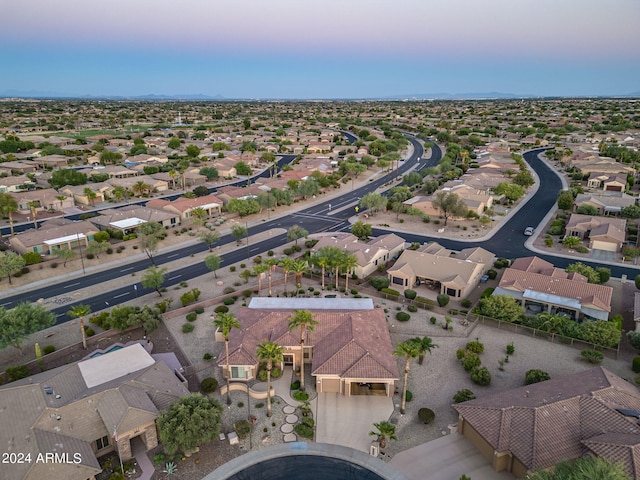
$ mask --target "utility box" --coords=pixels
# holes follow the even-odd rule
[[[369,450],[370,455],[374,457],[378,457],[380,453],[380,442],[378,441],[372,441],[370,447],[370,452]]]

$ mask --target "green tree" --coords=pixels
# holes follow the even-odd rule
[[[230,368],[229,345],[229,336],[232,329],[236,329],[240,330],[241,326],[233,313],[218,312],[215,317],[213,322],[216,329],[220,331],[224,339],[225,345],[225,350],[226,368],[224,374],[227,381],[227,405],[231,404],[229,383],[230,383],[231,372]]]
[[[151,261],[154,266],[155,266],[154,256],[157,251],[159,243],[165,235],[164,227],[159,222],[151,221],[139,225],[137,230],[138,232],[138,244]]]
[[[444,226],[446,226],[449,218],[454,217],[464,217],[468,209],[465,203],[455,193],[443,191],[437,191],[432,202],[432,205],[440,211],[444,219]]]
[[[429,336],[425,336],[421,338],[417,336],[414,340],[418,346],[419,351],[418,360],[419,365],[422,365],[426,353],[432,354],[430,353],[434,348],[438,348],[438,345],[433,343],[433,341]]]
[[[252,170],[250,166],[246,163],[242,161],[238,161],[234,166],[238,175],[242,175],[245,176],[250,175],[252,174]]]
[[[169,140],[168,145],[167,145],[169,149],[173,149],[174,150],[180,148],[181,144],[180,139],[176,137],[174,137]]]
[[[332,268],[333,262],[332,258],[334,258],[341,250],[337,247],[328,246],[321,248],[310,257],[310,263],[315,266],[321,269],[321,287],[323,291],[325,288],[325,273],[327,268]]]
[[[59,248],[54,251],[55,255],[61,260],[63,261],[63,267],[66,267],[67,263],[68,262],[74,259],[77,255],[77,254],[74,250],[65,248]]]
[[[78,318],[80,327],[83,346],[83,349],[87,349],[86,337],[85,324],[85,317],[91,313],[91,309],[89,305],[83,304],[77,304],[70,309],[67,313],[71,318]]]
[[[612,463],[604,458],[587,455],[573,460],[564,461],[557,464],[553,470],[539,470],[534,472],[527,477],[531,480],[631,480],[621,463]]]
[[[309,178],[300,182],[296,190],[297,195],[301,196],[304,200],[305,199],[310,196],[316,195],[320,192],[320,188],[318,182],[313,178]]]
[[[585,215],[596,216],[598,215],[598,209],[594,205],[586,204],[582,204],[576,209],[576,213]]]
[[[198,393],[181,398],[172,404],[168,410],[160,414],[156,422],[158,427],[159,437],[165,451],[170,455],[174,455],[179,451],[185,452],[193,449],[203,443],[207,443],[218,437],[220,422],[223,411],[221,404],[216,400]]]
[[[295,279],[297,288],[301,288],[302,278],[304,273],[308,272],[309,268],[306,260],[302,259],[297,259],[292,261],[290,265],[291,273],[295,273]]]
[[[200,169],[199,173],[207,177],[207,180],[213,180],[218,178],[219,177],[219,173],[217,169],[215,167],[211,166],[207,166]]]
[[[233,213],[239,213],[241,217],[243,217],[252,214],[259,213],[261,208],[257,200],[252,198],[250,199],[237,199],[233,198],[228,202],[227,207],[227,211]]]
[[[271,373],[274,362],[280,364],[283,362],[283,348],[275,342],[267,340],[257,345],[256,356],[261,361],[266,362],[267,380],[267,416],[271,418]]]
[[[393,440],[397,440],[397,436],[395,435],[396,429],[395,425],[388,421],[385,420],[380,422],[373,424],[375,430],[370,432],[369,435],[379,437],[380,441],[380,448],[386,448],[386,439]]]
[[[295,224],[287,230],[287,241],[294,241],[296,246],[298,239],[307,237],[309,233],[306,229]]]
[[[101,153],[99,158],[102,165],[113,164],[117,163],[122,160],[123,156],[121,153],[108,150],[104,149]]]
[[[624,207],[621,211],[621,213],[622,217],[627,218],[635,219],[640,218],[640,206],[636,205],[630,205],[626,207]]]
[[[156,266],[152,266],[147,268],[144,272],[141,282],[144,288],[151,288],[155,290],[162,298],[161,288],[164,282],[165,278],[166,268],[161,268]]]
[[[39,305],[34,304],[27,302],[18,304],[14,309],[7,310],[0,306],[0,348],[4,348],[11,345],[21,351],[22,342],[31,334],[47,328],[55,324],[56,319],[56,315],[52,312]]]
[[[105,253],[110,247],[108,242],[104,241],[97,241],[93,240],[88,242],[86,249],[87,254],[95,255],[99,259],[99,255]]]
[[[87,175],[77,170],[73,169],[57,169],[52,172],[49,182],[54,188],[60,188],[67,185],[83,185],[87,183]]]
[[[593,267],[586,265],[581,262],[577,262],[572,264],[571,264],[566,268],[566,272],[571,273],[577,273],[586,277],[588,282],[589,283],[600,284],[600,275]],[[570,236],[566,238],[571,238]]]
[[[360,205],[363,209],[367,209],[372,215],[384,209],[387,202],[387,198],[380,194],[373,192],[365,194],[360,201]]]
[[[208,247],[209,251],[211,253],[213,244],[220,240],[221,234],[216,231],[207,230],[200,232],[198,236],[199,240],[206,244]]]
[[[405,357],[404,377],[401,407],[401,413],[404,414],[406,409],[406,395],[408,383],[408,377],[410,369],[410,360],[419,356],[421,348],[415,339],[410,339],[396,345],[393,354],[400,357]]]
[[[559,209],[564,210],[571,210],[573,205],[574,199],[573,193],[568,190],[563,190],[558,194],[557,203]]]
[[[187,145],[185,149],[186,154],[191,158],[195,158],[199,156],[201,152],[199,147],[195,145]]]
[[[418,185],[422,183],[422,176],[417,172],[411,172],[409,173],[404,175],[403,178],[403,183],[408,186]]]
[[[354,269],[358,266],[357,258],[354,254],[344,251],[340,257],[339,271],[345,274],[345,290],[348,291],[349,289],[348,282],[349,278],[352,274]]]
[[[217,278],[217,274],[216,270],[220,267],[221,261],[221,257],[215,254],[210,254],[205,257],[204,262],[208,269],[212,270],[214,273],[214,277]]]
[[[506,295],[491,295],[493,296],[481,299],[479,305],[479,313],[482,315],[499,320],[511,322],[518,320],[524,313],[524,307],[513,297]]]
[[[9,221],[11,234],[13,237],[14,233],[13,213],[18,212],[18,204],[16,200],[8,193],[0,192],[0,212],[3,216],[7,214]]]
[[[502,182],[497,185],[494,189],[494,193],[499,195],[503,195],[509,200],[513,202],[517,200],[523,196],[525,192],[524,188],[519,185],[507,182]]]
[[[566,236],[562,241],[562,245],[566,247],[571,249],[576,247],[582,243],[582,241],[579,237],[575,236]]]
[[[24,267],[26,262],[23,257],[19,255],[14,252],[9,251],[1,252],[0,250],[0,278],[7,276],[10,284],[12,283],[11,275],[19,271]]]
[[[241,239],[244,237],[248,237],[248,230],[245,226],[237,224],[232,226],[231,231],[231,235],[236,239],[237,245],[241,245]]]
[[[523,169],[513,178],[513,182],[517,185],[519,185],[526,188],[533,185],[535,182],[534,178],[530,171],[526,169]]]
[[[305,391],[304,361],[304,353],[305,337],[309,332],[313,332],[315,328],[320,323],[315,318],[314,314],[307,310],[294,310],[291,317],[288,318],[288,330],[292,331],[296,329],[300,329],[300,356],[299,360],[300,364],[301,376],[300,390]]]
[[[207,210],[201,207],[196,207],[191,210],[190,215],[192,218],[192,222],[199,227],[200,227],[205,224],[204,223],[204,219],[208,217],[208,215]]]
[[[372,232],[372,226],[363,222],[359,220],[353,224],[351,228],[351,233],[356,236],[359,240],[366,241],[371,236]]]

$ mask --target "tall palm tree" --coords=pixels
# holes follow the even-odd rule
[[[200,207],[196,207],[191,210],[190,214],[195,220],[194,221],[198,226],[199,227],[204,224],[204,219],[208,216],[207,212],[204,208]]]
[[[226,371],[225,375],[227,382],[227,405],[231,405],[230,392],[230,380],[231,374],[230,370],[229,347],[229,337],[230,331],[234,328],[241,329],[241,326],[233,313],[228,313],[218,312],[214,319],[214,326],[221,332],[225,342],[226,366]]]
[[[371,431],[368,435],[377,436],[380,438],[380,447],[385,449],[387,437],[390,440],[397,440],[395,433],[396,429],[395,425],[388,421],[383,421],[372,424],[377,431]]]
[[[63,195],[58,195],[55,197],[60,203],[60,211],[64,211],[63,210],[64,201],[65,201],[67,197]]]
[[[174,189],[175,191],[176,185],[176,177],[178,176],[178,172],[177,171],[172,169],[172,170],[169,171],[168,174],[172,182],[172,189]]]
[[[34,227],[37,231],[38,226],[37,223],[37,207],[41,204],[37,201],[32,201],[27,203],[30,208],[33,219]]]
[[[405,358],[404,381],[401,406],[401,413],[404,414],[406,407],[406,397],[408,377],[410,366],[410,360],[419,356],[420,349],[415,339],[410,339],[396,345],[393,354],[397,356],[404,356]]]
[[[348,281],[353,269],[358,265],[356,256],[352,254],[344,251],[341,257],[341,270],[344,270],[345,274],[345,290],[348,291]]]
[[[258,264],[253,267],[253,274],[258,276],[258,295],[260,295],[262,282],[262,274],[266,272],[269,268],[266,264],[260,263],[262,264]]]
[[[325,288],[325,273],[326,269],[329,265],[329,258],[320,251],[321,249],[317,252],[311,256],[310,261],[314,266],[321,268],[321,287],[323,291]]]
[[[83,191],[84,194],[87,198],[88,199],[91,206],[94,206],[95,202],[96,197],[97,199],[97,194],[92,190],[88,187],[85,187]]]
[[[288,318],[288,330],[292,331],[299,328],[301,333],[300,340],[300,347],[301,351],[300,356],[301,384],[301,389],[303,392],[305,388],[304,381],[304,341],[306,332],[314,332],[315,326],[320,324],[314,317],[314,314],[307,310],[294,310],[292,316]]]
[[[15,235],[14,231],[13,214],[14,212],[18,211],[18,204],[16,200],[8,193],[0,192],[0,213],[8,215],[10,227],[11,235]]]
[[[268,294],[270,298],[272,295],[272,276],[274,268],[278,263],[277,259],[270,258],[265,261],[266,266],[267,264],[268,270],[268,290],[269,288]]]
[[[306,260],[302,259],[297,259],[292,262],[291,267],[291,272],[295,274],[296,282],[296,287],[299,289],[301,286],[302,281],[302,277],[304,273],[308,272],[309,268]]]
[[[283,270],[284,272],[284,288],[285,294],[287,291],[287,283],[288,275],[292,272],[293,264],[293,259],[287,257],[280,260],[279,265]]]
[[[126,196],[126,194],[127,190],[122,186],[117,186],[113,188],[112,193],[113,197],[118,201],[122,201]]]
[[[86,335],[85,328],[84,317],[91,313],[91,309],[89,305],[83,304],[79,304],[72,307],[67,313],[70,317],[75,318],[79,318],[79,322],[82,336],[83,349],[87,350]]]
[[[133,192],[139,196],[143,196],[147,191],[150,187],[143,181],[138,181],[131,187],[133,191]]]
[[[259,360],[266,361],[267,367],[266,369],[267,373],[267,416],[271,418],[271,372],[274,362],[281,364],[283,361],[283,348],[275,342],[269,341],[267,340],[257,345],[256,355]]]
[[[438,345],[433,343],[433,341],[430,337],[426,336],[421,338],[417,337],[414,339],[419,349],[418,361],[419,365],[423,364],[425,353],[431,354],[431,352],[434,348],[438,348]]]

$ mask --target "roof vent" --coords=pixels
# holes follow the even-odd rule
[[[43,388],[45,393],[48,395],[49,395],[53,394],[53,390],[52,388],[48,386],[44,386]]]

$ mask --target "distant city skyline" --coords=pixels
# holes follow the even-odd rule
[[[3,5],[3,28],[0,32],[0,62],[5,68],[0,80],[0,96],[12,92],[82,96],[205,95],[209,97],[307,99],[340,98],[378,98],[447,93],[452,95],[496,92],[527,96],[610,96],[640,93],[640,3],[636,0],[484,0],[434,0],[427,2],[412,0],[326,0],[322,2],[287,0],[224,2],[217,0],[187,0],[177,3],[164,0],[114,0],[102,2],[4,0]]]

